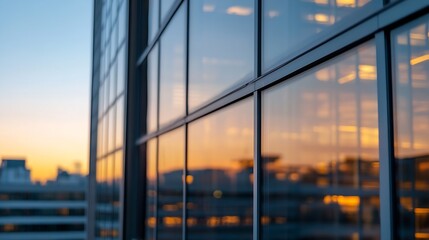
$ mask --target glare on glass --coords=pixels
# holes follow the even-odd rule
[[[183,178],[185,159],[185,127],[180,128],[159,137],[158,168],[158,239],[170,239],[172,240],[181,239],[182,233],[182,222],[183,192]]]
[[[239,0],[235,1],[225,0],[199,0],[190,2],[189,65],[189,107],[191,111],[197,107],[213,98],[242,81],[251,79],[254,75],[254,32],[255,27],[254,0]]]
[[[429,16],[425,16],[392,32],[393,77],[394,85],[395,114],[394,118],[395,126],[395,145],[397,196],[398,205],[397,209],[400,215],[398,232],[400,239],[422,239],[429,238],[429,113]]]
[[[125,119],[124,110],[124,97],[122,96],[117,100],[116,105],[116,109],[115,134],[115,148],[117,148],[122,147],[123,143],[124,135],[124,117]]]
[[[184,115],[185,113],[185,78],[186,56],[185,52],[186,42],[186,21],[185,8],[182,6],[175,15],[162,36],[160,42],[161,53],[160,56],[160,104],[159,102],[160,114],[159,118],[160,125],[166,124]]]
[[[189,124],[188,133],[188,174],[186,178],[188,199],[187,204],[187,219],[188,235],[190,239],[252,239],[253,165],[253,99],[245,99],[228,107]]]
[[[286,57],[295,51],[314,41],[318,34],[332,28],[331,26],[336,24],[341,20],[357,12],[372,0],[264,0],[263,3],[263,68],[265,71],[281,62]]]
[[[262,159],[263,177],[262,214],[261,221],[264,239],[278,239],[284,237],[288,239],[352,239],[356,237],[363,239],[379,239],[379,197],[378,122],[375,45],[372,41],[347,52],[324,64],[267,90],[262,93]]]

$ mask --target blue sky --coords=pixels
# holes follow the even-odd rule
[[[43,180],[55,176],[57,165],[71,169],[75,161],[82,161],[83,171],[87,171],[89,143],[89,113],[92,47],[92,0],[0,0],[0,157],[17,156],[27,157],[28,166],[32,169],[33,179]]]

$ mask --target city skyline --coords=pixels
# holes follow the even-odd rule
[[[57,164],[67,169],[73,169],[74,162],[78,160],[82,163],[82,170],[85,175],[88,171],[90,85],[92,18],[92,2],[84,0],[59,2],[53,0],[31,1],[13,1],[1,0],[0,5],[0,72],[0,157],[25,157],[28,161],[28,165],[33,171],[32,181],[45,181],[55,176]]]

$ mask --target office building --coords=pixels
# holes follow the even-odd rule
[[[188,0],[107,1],[95,0],[94,21],[90,182],[89,238],[103,239],[429,239],[429,1],[407,0]]]
[[[31,182],[31,171],[27,168],[25,159],[3,159],[0,169],[0,239],[7,240],[86,240],[87,207],[86,192],[87,190],[86,177],[79,174],[71,174],[63,170],[59,170],[57,179],[48,181],[45,185],[38,183]]]

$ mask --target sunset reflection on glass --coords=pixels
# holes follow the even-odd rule
[[[188,214],[187,223],[189,239],[252,239],[252,215],[253,155],[253,99],[247,99],[206,117],[189,124],[188,147],[188,174],[186,178],[188,189],[188,197],[187,208]]]
[[[161,125],[166,124],[185,114],[185,82],[186,56],[185,52],[186,28],[186,9],[182,6],[174,16],[161,38],[160,71],[160,99],[159,106],[160,110],[159,117],[159,124]]]
[[[248,80],[254,76],[254,0],[239,0],[235,1],[223,0],[199,0],[190,2],[189,65],[189,108],[193,110],[200,105],[210,100],[238,82]]]
[[[279,63],[282,59],[300,48],[313,41],[315,36],[321,32],[326,31],[331,26],[336,24],[341,20],[359,11],[363,7],[372,0],[337,0],[333,1],[325,0],[265,0],[263,3],[263,39],[263,48],[264,56],[263,67],[265,70]]]
[[[427,16],[392,32],[393,52],[393,72],[395,87],[395,145],[397,194],[399,205],[397,206],[400,214],[399,223],[399,235],[401,239],[429,239],[429,233],[429,29],[429,17]]]
[[[170,239],[172,240],[181,239],[182,233],[182,218],[183,196],[183,175],[185,159],[185,129],[182,127],[159,137],[158,170],[158,214],[158,239]]]
[[[155,215],[156,205],[156,180],[157,172],[156,168],[157,148],[157,144],[156,139],[152,139],[141,147],[142,161],[146,162],[146,222],[145,229],[146,239],[151,240],[155,239],[155,235],[156,219]]]
[[[261,221],[264,239],[278,239],[286,235],[288,239],[379,239],[379,204],[378,120],[375,48],[373,42],[369,42],[338,57],[324,64],[263,92],[262,99],[262,136],[263,200]]]

